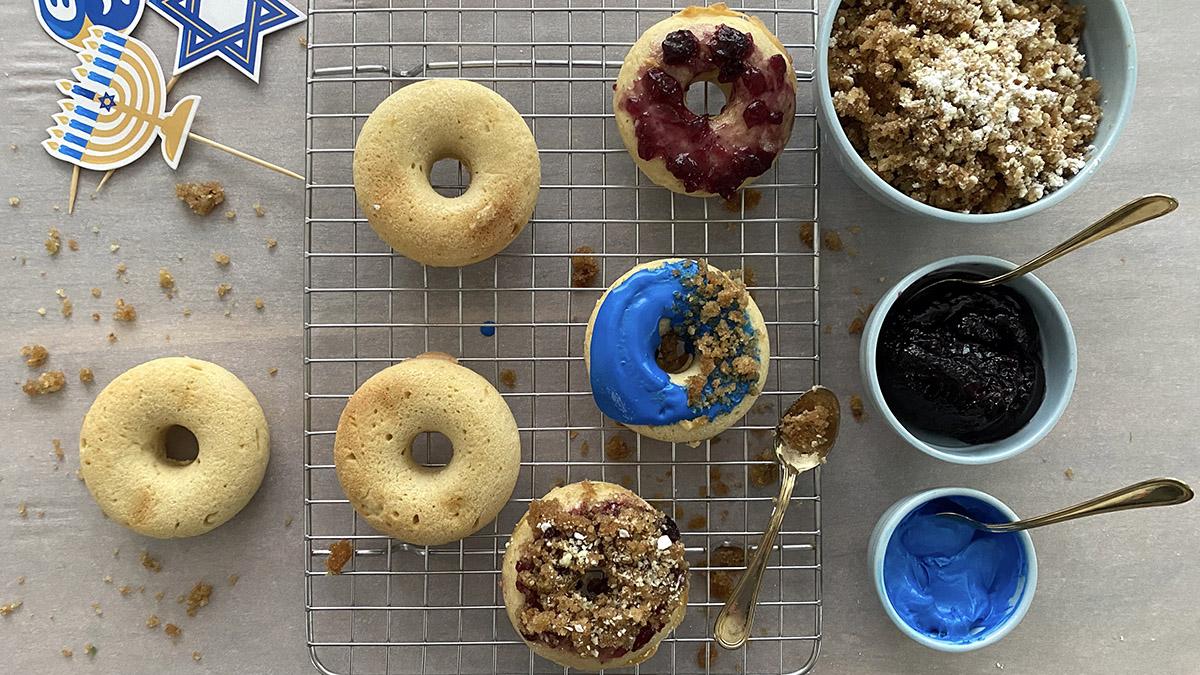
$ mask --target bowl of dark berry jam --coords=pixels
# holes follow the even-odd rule
[[[957,282],[930,285],[942,279],[985,279],[1016,267],[1010,261],[986,256],[957,256],[933,262],[912,272],[885,293],[875,307],[865,327],[860,349],[860,366],[867,397],[892,428],[911,445],[936,458],[960,464],[984,464],[1003,460],[1027,450],[1047,435],[1064,412],[1074,387],[1077,366],[1075,338],[1064,309],[1049,288],[1031,273],[1002,285],[983,288]]]

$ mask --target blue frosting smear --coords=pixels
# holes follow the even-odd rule
[[[589,357],[590,382],[596,403],[603,413],[620,423],[659,426],[703,416],[712,419],[733,409],[749,391],[752,382],[738,381],[733,391],[721,399],[703,407],[689,407],[687,388],[671,381],[669,375],[656,363],[655,356],[661,341],[659,324],[664,318],[677,328],[687,319],[688,294],[695,291],[685,287],[684,280],[699,273],[699,265],[693,261],[673,261],[656,268],[639,270],[610,290],[597,311],[593,326]],[[696,338],[714,330],[711,326],[693,319]],[[707,399],[713,390],[711,381],[705,385],[703,398]],[[753,336],[753,330],[747,318],[741,328]]]
[[[1005,621],[1014,611],[1025,585],[1027,562],[1018,534],[995,534],[977,530],[965,523],[935,514],[948,511],[963,513],[983,522],[1006,522],[1008,518],[990,505],[974,499],[962,497],[933,499],[906,516],[899,524],[888,542],[884,560],[884,586],[892,606],[905,623],[927,636],[957,644],[966,644],[981,639]]]

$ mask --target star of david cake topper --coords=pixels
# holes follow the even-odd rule
[[[257,83],[259,76],[263,36],[303,21],[307,18],[285,0],[146,0],[150,7],[179,28],[179,33],[173,75],[177,75],[215,57],[223,60]]]

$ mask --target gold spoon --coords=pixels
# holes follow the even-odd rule
[[[840,404],[835,394],[829,389],[818,385],[805,393],[791,405],[776,428],[774,435],[774,448],[777,459],[783,468],[779,490],[770,522],[752,560],[735,587],[717,618],[714,630],[715,640],[725,649],[735,649],[742,646],[749,638],[762,577],[789,504],[798,475],[822,464],[837,438],[840,418]],[[827,421],[826,429],[811,440],[806,447],[792,447],[784,428],[786,419],[819,408],[824,408]]]
[[[1001,284],[1024,275],[1086,245],[1136,225],[1170,213],[1178,207],[1177,199],[1163,194],[1150,194],[1136,199],[1117,208],[1100,219],[1039,256],[1011,270],[991,278],[978,280],[966,279],[952,276],[938,280],[916,290],[909,300],[939,285],[952,282],[980,288]]]
[[[997,533],[1015,532],[1054,524],[1089,516],[1131,509],[1182,504],[1193,498],[1193,491],[1188,485],[1179,480],[1168,478],[1158,478],[1140,482],[1063,509],[1036,517],[1008,523],[985,524],[963,514],[955,512],[939,512],[938,516],[953,517],[969,524],[976,529]]]

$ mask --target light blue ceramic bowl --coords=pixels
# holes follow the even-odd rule
[[[913,640],[932,649],[947,652],[966,652],[982,648],[998,641],[1009,633],[1020,623],[1032,603],[1037,581],[1037,562],[1032,540],[1027,531],[1017,533],[1024,556],[1025,568],[1023,579],[1019,581],[1018,591],[1011,600],[1011,611],[999,624],[968,642],[954,642],[938,639],[912,627],[897,613],[886,591],[884,562],[888,543],[900,522],[910,513],[931,500],[944,497],[977,500],[993,507],[1010,520],[1017,520],[1018,516],[1006,505],[987,493],[967,488],[955,487],[943,487],[924,491],[899,500],[885,511],[875,526],[868,543],[868,564],[872,577],[872,581],[885,612],[900,631]]]
[[[951,267],[968,269],[992,276],[1014,268],[1015,264],[1001,258],[968,255],[951,257],[930,263],[912,272],[887,291],[877,303],[865,325],[860,344],[860,370],[867,398],[892,429],[912,446],[936,458],[959,464],[985,464],[1000,461],[1021,453],[1045,437],[1061,417],[1070,399],[1076,378],[1077,362],[1076,342],[1066,312],[1049,288],[1031,273],[1007,283],[1029,303],[1039,328],[1045,374],[1045,396],[1041,406],[1024,428],[1009,437],[991,443],[972,445],[902,424],[891,411],[881,391],[876,367],[877,345],[884,319],[902,293],[916,281],[936,271]]]
[[[851,144],[837,118],[830,93],[828,67],[828,44],[840,0],[832,0],[822,16],[816,47],[817,112],[826,148],[830,148],[845,172],[866,192],[881,202],[898,211],[942,221],[975,224],[989,224],[1013,221],[1033,215],[1062,201],[1079,188],[1097,169],[1114,145],[1130,113],[1136,80],[1136,51],[1130,18],[1122,0],[1072,0],[1086,7],[1086,20],[1081,48],[1087,59],[1089,74],[1101,83],[1100,103],[1103,115],[1093,143],[1095,147],[1083,168],[1060,188],[1032,204],[1000,213],[974,214],[951,211],[929,206],[906,195],[890,185],[870,169]]]

